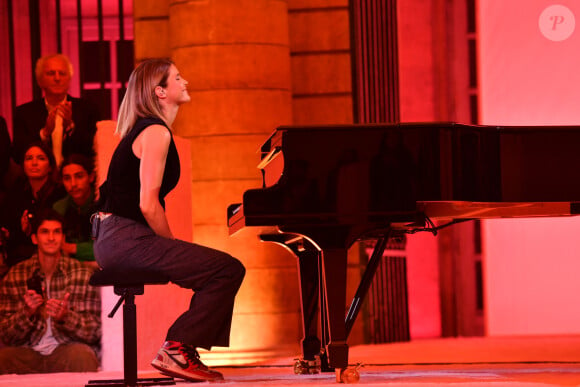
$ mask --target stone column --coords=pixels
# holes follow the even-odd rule
[[[191,205],[194,242],[230,252],[245,264],[248,273],[237,298],[229,351],[217,348],[201,356],[211,364],[231,363],[237,360],[245,361],[275,354],[293,355],[298,353],[301,334],[298,283],[295,258],[278,246],[259,242],[256,231],[246,230],[233,237],[228,236],[226,213],[227,205],[241,201],[244,190],[261,187],[261,175],[256,167],[259,161],[259,147],[279,124],[292,124],[290,63],[287,2],[280,0],[214,0],[210,1],[156,0],[141,0],[135,3],[135,50],[137,59],[154,56],[169,56],[174,60],[184,78],[188,80],[192,101],[182,107],[174,126],[174,133],[190,140],[191,149]]]
[[[170,57],[171,54],[169,42],[169,0],[140,0],[133,2],[134,34],[134,45],[135,61],[137,62],[145,58],[160,57]]]

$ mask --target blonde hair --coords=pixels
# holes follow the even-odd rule
[[[69,76],[72,77],[73,73],[73,68],[72,64],[70,60],[66,55],[59,53],[54,53],[56,54],[51,54],[40,57],[37,61],[35,67],[35,76],[38,83],[41,76],[44,70],[44,64],[47,60],[55,58],[63,60],[66,64],[69,71]]]
[[[165,121],[160,104],[155,94],[155,89],[157,86],[166,87],[170,68],[173,64],[172,60],[165,58],[155,58],[142,61],[133,71],[130,76],[126,92],[119,109],[116,132],[122,138],[131,130],[138,118],[145,117],[155,117]]]

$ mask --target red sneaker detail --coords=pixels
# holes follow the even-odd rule
[[[223,380],[223,375],[219,372],[211,369],[201,362],[198,352],[194,347],[177,342],[167,340],[158,352],[156,357],[150,364],[164,374],[175,377],[181,378],[192,381],[210,381]]]

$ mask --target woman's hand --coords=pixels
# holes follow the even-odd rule
[[[22,215],[20,220],[21,222],[21,228],[24,233],[29,236],[31,235],[31,231],[30,214],[28,210],[25,210]]]

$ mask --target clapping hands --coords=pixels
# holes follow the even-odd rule
[[[70,134],[70,129],[71,131],[73,126],[72,115],[72,106],[70,101],[63,101],[53,109],[49,113],[46,122],[45,126],[41,132],[42,136],[46,139],[50,137],[55,128],[55,124],[57,115],[62,118],[63,131],[64,129],[66,134]]]
[[[70,293],[66,293],[63,299],[51,299],[47,300],[46,307],[47,314],[56,321],[62,321],[65,317],[68,312],[69,308],[69,303]]]
[[[67,292],[63,299],[48,299],[46,302],[46,314],[56,321],[63,321],[69,310],[69,303],[70,293]],[[42,295],[39,294],[35,291],[30,289],[26,291],[24,296],[25,310],[29,318],[36,314],[44,303],[44,299]]]

